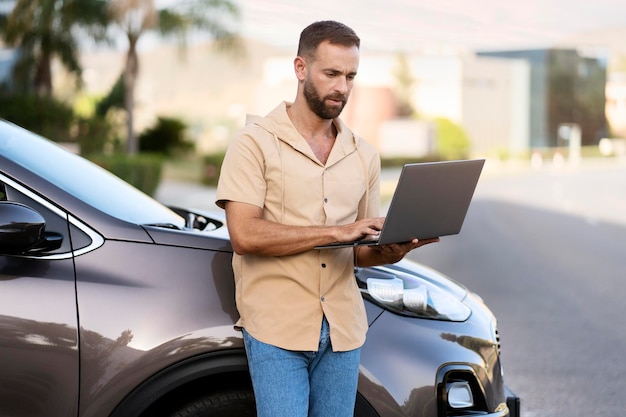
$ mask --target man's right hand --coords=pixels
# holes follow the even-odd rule
[[[375,218],[370,218],[359,220],[351,224],[339,226],[338,242],[348,242],[363,239],[374,238],[378,237],[383,226],[385,219],[384,217],[377,217]]]

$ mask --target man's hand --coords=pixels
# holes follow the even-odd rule
[[[361,239],[374,238],[378,237],[383,226],[385,218],[383,217],[379,217],[375,218],[370,218],[359,220],[351,224],[340,226],[337,238],[337,242],[348,242]]]
[[[395,263],[402,259],[411,251],[422,246],[440,241],[440,238],[432,238],[428,239],[414,239],[410,242],[362,247],[357,248],[357,266],[371,266]]]

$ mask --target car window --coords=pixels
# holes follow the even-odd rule
[[[66,150],[59,145],[9,123],[0,122],[0,154],[24,167],[61,188],[95,208],[119,219],[137,224],[171,224],[177,227],[184,228],[184,219],[168,208],[102,168],[81,157]]]
[[[49,259],[61,259],[88,252],[102,245],[103,241],[102,236],[60,208],[23,186],[10,179],[4,177],[0,172],[0,188],[4,195],[4,201],[16,202],[25,205],[35,211],[45,219],[45,232],[53,235],[62,237],[61,245],[57,248],[29,254],[30,258],[34,256]]]

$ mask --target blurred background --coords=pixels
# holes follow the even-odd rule
[[[481,295],[498,317],[506,382],[522,399],[522,416],[613,416],[625,411],[626,335],[621,319],[626,315],[624,268],[626,226],[626,1],[530,0],[519,2],[496,0],[455,1],[451,0],[318,0],[310,4],[287,0],[0,0],[0,117],[37,132],[89,158],[165,202],[214,209],[213,194],[223,155],[233,133],[243,125],[247,113],[265,115],[282,100],[293,100],[297,91],[292,65],[301,29],[316,20],[335,19],[352,26],[361,38],[361,60],[355,88],[341,117],[359,134],[378,148],[383,161],[382,192],[388,202],[403,162],[483,157],[488,160],[461,234],[415,251],[410,257],[442,271]]]
[[[164,174],[212,184],[218,174],[220,157],[234,131],[243,125],[246,113],[265,114],[281,100],[294,100],[295,82],[292,66],[300,31],[314,20],[335,19],[352,26],[362,38],[362,56],[357,83],[343,117],[354,130],[378,148],[385,163],[484,156],[497,161],[525,159],[536,165],[550,159],[575,161],[585,156],[622,156],[626,155],[626,44],[621,41],[626,33],[626,4],[612,0],[601,0],[593,3],[531,0],[521,4],[489,0],[471,2],[394,0],[381,5],[375,1],[318,1],[306,7],[287,0],[0,0],[0,116],[58,141],[128,177],[118,165],[129,159],[155,160],[155,155],[165,156]],[[140,186],[153,194],[155,180]]]

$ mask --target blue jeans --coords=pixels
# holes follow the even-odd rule
[[[258,417],[353,417],[356,395],[361,348],[345,352],[333,352],[331,347],[328,321],[324,318],[320,335],[318,351],[289,351],[258,341],[243,329],[244,340],[255,396]]]

